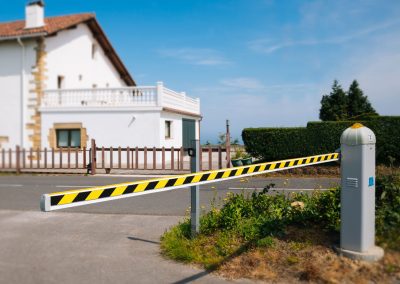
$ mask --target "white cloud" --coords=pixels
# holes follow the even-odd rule
[[[232,138],[241,138],[241,133],[244,128],[251,127],[269,127],[292,126],[305,126],[308,121],[317,120],[318,116],[319,100],[312,97],[314,96],[307,96],[294,99],[287,96],[283,96],[276,98],[272,98],[268,96],[261,96],[236,93],[230,97],[220,96],[213,98],[213,103],[202,108],[204,117],[202,121],[202,140],[209,140],[216,139],[216,134],[224,131],[224,125],[225,119],[230,119]]]
[[[166,49],[158,50],[158,52],[161,56],[166,57],[174,58],[190,64],[199,65],[211,66],[226,65],[232,63],[224,57],[221,53],[215,50],[206,48],[178,48],[176,49]]]
[[[220,85],[203,87],[193,90],[192,95],[201,98],[203,115],[202,126],[202,140],[211,140],[216,139],[218,133],[224,131],[224,127],[225,119],[230,119],[232,135],[235,138],[240,138],[242,129],[246,127],[268,127],[291,126],[305,126],[308,121],[313,120],[318,120],[319,103],[321,95],[320,90],[321,88],[315,85],[306,83],[281,85],[266,85],[252,78],[240,77],[240,78],[220,80]]]
[[[252,90],[256,90],[265,88],[265,87],[261,82],[256,79],[252,78],[240,77],[238,78],[224,79],[219,82],[224,86],[242,89]]]
[[[378,56],[373,56],[369,58],[368,62],[359,67],[359,71],[354,71],[353,76],[358,79],[361,87],[369,98],[372,104],[381,115],[399,115],[400,111],[399,109],[400,103],[400,82],[399,78],[400,74],[400,51],[395,54],[386,54]]]
[[[281,49],[287,48],[295,46],[303,46],[326,45],[333,45],[342,44],[371,34],[375,32],[387,29],[400,24],[400,20],[390,20],[379,24],[375,24],[345,35],[338,36],[319,39],[307,39],[293,40],[275,41],[271,39],[260,39],[254,40],[249,42],[248,45],[250,49],[255,51],[268,54],[272,53]]]

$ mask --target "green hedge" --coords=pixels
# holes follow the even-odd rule
[[[307,127],[291,128],[247,128],[243,130],[242,136],[247,152],[253,156],[268,161],[312,155],[332,152],[340,147],[340,136],[345,129],[355,123],[355,121],[343,121],[341,122],[308,122]],[[375,131],[377,138],[377,159],[378,163],[382,163],[389,164],[392,156],[398,165],[400,161],[400,117],[390,116],[392,117],[371,117],[364,121],[358,121]]]

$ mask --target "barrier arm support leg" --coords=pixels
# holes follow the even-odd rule
[[[199,220],[200,216],[199,199],[199,185],[189,187],[191,188],[191,230],[192,236],[194,236],[199,233],[200,229]],[[194,151],[193,155],[192,155],[190,160],[191,164],[191,173],[195,173],[200,171],[200,163],[199,165],[200,159],[200,141],[198,140],[193,140],[192,143],[192,148]]]

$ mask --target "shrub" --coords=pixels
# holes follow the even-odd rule
[[[400,176],[393,174],[380,177],[376,179],[376,230],[378,242],[385,242],[387,246],[395,249],[400,250]]]
[[[243,130],[242,136],[247,152],[253,156],[259,158],[266,160],[276,160],[294,157],[297,157],[299,152],[303,153],[308,153],[307,142],[307,135],[303,128],[248,128]]]
[[[247,152],[253,156],[265,160],[270,161],[333,152],[340,147],[340,137],[343,131],[348,127],[352,125],[355,121],[342,121],[338,122],[308,122],[307,127],[293,128],[247,128],[243,130],[242,136]],[[390,157],[394,158],[397,164],[400,162],[400,117],[390,117],[366,116],[361,123],[372,129],[375,133],[377,137],[376,151],[377,155],[377,162],[387,164],[390,162]]]
[[[340,229],[340,188],[335,188],[324,192],[316,191],[312,194],[294,193],[288,195],[280,194],[269,195],[269,190],[273,190],[272,185],[268,185],[262,192],[256,192],[247,195],[243,193],[235,194],[229,194],[220,210],[214,207],[200,218],[200,234],[193,239],[190,235],[190,220],[188,219],[174,227],[163,235],[161,242],[161,247],[165,255],[173,259],[184,262],[194,262],[204,264],[206,268],[212,268],[219,264],[226,258],[252,248],[266,248],[274,246],[276,237],[284,235],[288,228],[295,227],[317,228],[319,230],[333,233],[337,235]],[[376,236],[378,244],[400,251],[400,177],[392,174],[377,178],[376,185]],[[300,250],[305,244],[292,242],[290,248],[294,251]],[[293,258],[287,262],[295,262]]]

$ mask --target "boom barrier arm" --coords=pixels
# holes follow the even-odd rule
[[[48,194],[42,194],[40,202],[40,207],[42,211],[51,211],[65,208],[85,205],[146,194],[170,190],[197,185],[223,181],[232,179],[278,171],[330,162],[339,161],[339,153],[331,153],[327,154],[298,158],[257,164],[225,169],[200,172],[196,173],[159,178],[104,186],[59,192]]]

